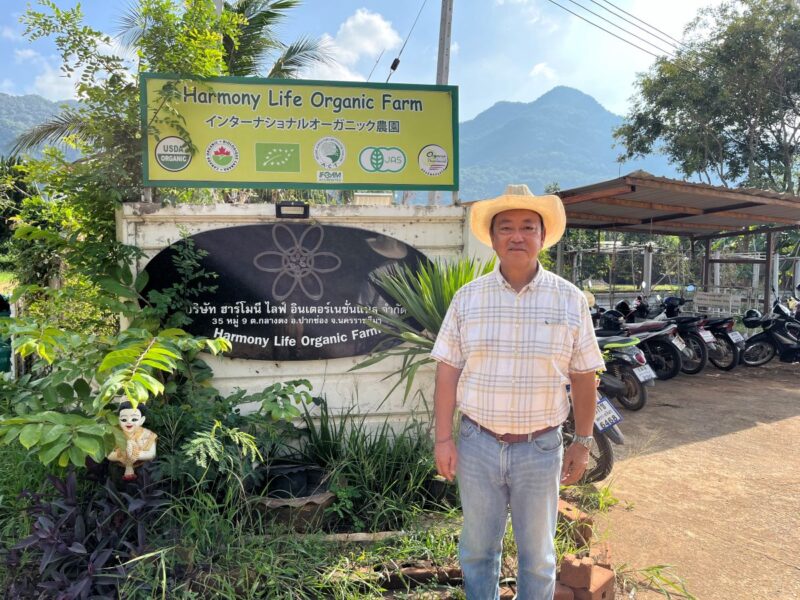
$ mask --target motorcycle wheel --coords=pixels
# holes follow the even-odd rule
[[[776,354],[776,348],[769,340],[759,340],[752,344],[746,346],[742,354],[742,362],[749,366],[761,366],[772,360]]]
[[[686,346],[691,349],[693,354],[692,358],[684,357],[681,372],[688,374],[699,374],[704,368],[708,361],[708,350],[705,342],[698,333],[690,332],[683,336]]]
[[[658,379],[663,380],[667,380],[677,376],[681,369],[682,365],[682,360],[680,351],[671,343],[663,340],[656,340],[647,342],[648,358],[648,362],[655,372]]]
[[[612,446],[610,440],[595,425],[593,431],[594,443],[589,453],[589,461],[585,472],[579,483],[593,483],[604,479],[611,473],[614,462],[614,458]],[[564,423],[562,432],[565,450],[571,443],[575,433],[574,420],[570,414],[570,418]]]
[[[724,334],[715,337],[718,350],[716,353],[709,353],[709,361],[716,367],[724,371],[729,371],[735,368],[739,362],[739,348]]]
[[[626,387],[626,394],[616,397],[616,399],[622,407],[632,411],[636,411],[642,409],[645,405],[647,397],[646,389],[643,383],[637,377],[632,368],[625,366],[615,366],[613,371],[615,375],[621,379]]]

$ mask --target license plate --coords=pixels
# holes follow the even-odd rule
[[[732,331],[728,333],[728,335],[731,341],[735,343],[744,342],[744,339],[742,335],[737,331]]]
[[[675,335],[671,340],[674,345],[681,351],[683,351],[686,347],[686,345],[682,338],[679,335]]]
[[[700,328],[699,333],[703,340],[707,343],[714,343],[715,339],[713,335],[710,331],[702,329],[701,330]]]
[[[642,366],[635,368],[633,370],[637,377],[641,382],[646,382],[655,379],[656,375],[651,366],[646,364]]]
[[[613,406],[607,398],[603,397],[598,399],[594,422],[597,427],[600,431],[604,431],[621,422],[623,419],[620,413]]]

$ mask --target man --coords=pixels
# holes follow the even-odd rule
[[[468,600],[498,599],[502,542],[509,508],[518,551],[517,597],[521,600],[552,600],[555,588],[556,560],[554,544],[559,486],[577,482],[587,466],[596,401],[595,372],[605,367],[594,334],[586,300],[575,286],[542,268],[537,254],[560,239],[567,223],[562,203],[557,196],[533,196],[525,185],[509,186],[503,196],[472,205],[470,226],[477,239],[493,248],[499,260],[494,271],[469,283],[456,293],[437,337],[432,356],[437,362],[435,398],[435,459],[438,472],[450,481],[457,475],[465,520],[460,540],[460,558]],[[566,385],[571,384],[576,437],[562,457],[561,425],[570,412]],[[457,404],[462,414],[458,446],[453,438],[453,415]]]

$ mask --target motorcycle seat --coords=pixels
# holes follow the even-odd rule
[[[608,348],[635,346],[640,341],[636,338],[616,335],[614,336],[598,338],[598,344],[601,350]]]
[[[668,328],[671,324],[666,321],[649,320],[637,323],[629,324],[628,329],[630,333],[642,332],[659,331]]]
[[[608,329],[598,328],[594,330],[596,338],[605,338],[615,336],[623,336],[626,334],[626,330],[620,329],[614,329],[616,330]]]
[[[687,324],[696,323],[704,318],[701,316],[676,316],[678,317],[673,317],[669,319],[669,321],[679,325]]]
[[[706,320],[705,327],[717,327],[725,325],[733,320],[733,317],[722,317],[720,318],[711,318]]]

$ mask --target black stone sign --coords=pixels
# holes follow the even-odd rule
[[[202,259],[202,269],[219,274],[210,284],[218,286],[216,291],[198,296],[190,315],[194,322],[184,329],[195,335],[227,338],[234,348],[226,357],[269,360],[305,360],[339,358],[367,354],[387,339],[385,335],[363,323],[367,316],[362,306],[386,308],[402,316],[403,308],[388,301],[371,282],[371,275],[395,265],[406,264],[413,268],[426,257],[409,245],[390,237],[362,229],[302,222],[239,226],[207,231],[190,236],[197,248],[209,253]],[[150,277],[147,291],[164,289],[181,280],[172,259],[180,241],[157,254],[145,267]]]

